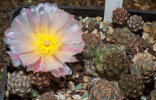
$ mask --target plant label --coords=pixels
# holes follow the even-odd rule
[[[112,20],[112,11],[118,7],[122,7],[123,1],[124,0],[106,0],[105,4],[104,17],[104,21],[109,21],[111,24]]]

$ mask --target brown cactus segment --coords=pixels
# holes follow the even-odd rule
[[[45,87],[48,87],[50,85],[51,81],[50,79],[51,73],[45,73],[39,72],[35,73],[31,72],[30,71],[29,76],[31,79],[31,81],[32,85],[36,86],[39,90],[41,90]]]
[[[128,13],[126,9],[118,7],[118,9],[117,7],[114,11],[113,9],[113,13],[112,17],[113,23],[121,25],[125,25],[128,19]]]

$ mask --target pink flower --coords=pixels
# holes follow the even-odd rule
[[[57,5],[48,3],[41,3],[36,6],[32,6],[28,9],[24,8],[21,10],[20,15],[16,16],[16,17],[12,23],[10,28],[5,31],[5,35],[4,39],[5,43],[9,45],[10,51],[7,52],[11,56],[13,65],[16,67],[20,65],[26,66],[27,70],[28,71],[32,70],[34,72],[51,72],[54,76],[58,77],[72,74],[70,68],[64,63],[69,62],[74,62],[78,60],[73,56],[83,51],[84,43],[82,39],[83,31],[82,33],[81,26],[77,23],[79,22],[73,18],[75,17],[62,10],[58,9]]]

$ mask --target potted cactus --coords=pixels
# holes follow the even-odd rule
[[[149,13],[141,11],[127,10],[123,8],[118,8],[113,11],[112,19],[114,23],[103,22],[103,14],[104,10],[103,8],[85,7],[79,7],[57,6],[56,4],[48,3],[40,3],[36,5],[24,5],[17,8],[12,12],[10,19],[10,26],[5,32],[4,41],[7,45],[7,52],[12,62],[7,62],[8,69],[5,70],[5,75],[8,75],[4,79],[2,89],[3,95],[4,93],[6,99],[27,99],[52,100],[110,100],[139,99],[143,96],[149,97],[151,91],[154,91],[154,79],[156,71],[155,62],[156,51],[155,28],[155,22],[146,22],[149,21],[155,21],[156,13]],[[150,89],[147,85],[151,85]],[[4,95],[0,96],[3,98]],[[4,88],[6,84],[6,89]]]

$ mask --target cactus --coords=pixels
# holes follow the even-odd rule
[[[156,37],[156,22],[153,22],[150,27],[150,35],[154,37],[155,39]]]
[[[132,32],[136,32],[143,29],[143,26],[144,22],[141,16],[134,15],[132,16],[131,16],[127,22],[127,24],[129,28]]]
[[[51,92],[47,92],[43,93],[39,99],[40,100],[57,100],[55,96],[54,97],[54,92],[52,90]]]
[[[32,85],[36,86],[38,90],[42,90],[44,87],[48,87],[49,86],[51,82],[50,78],[52,77],[51,74],[52,73],[48,73],[36,72],[38,73],[29,72],[29,76],[31,79],[31,81]]]
[[[118,8],[120,7],[116,8],[117,9],[113,10],[113,14],[112,17],[113,23],[121,25],[126,25],[126,23],[128,19],[128,13],[126,9],[122,8]]]
[[[131,69],[131,73],[134,74],[143,80],[144,83],[150,83],[154,75],[155,68],[156,66],[155,66],[153,61],[151,60],[142,59],[141,61],[140,59],[138,60],[132,65]]]
[[[122,28],[116,28],[113,33],[113,39],[114,39],[116,44],[126,45],[124,46],[129,47],[131,48],[138,38],[138,37],[134,34],[126,27]]]
[[[86,58],[87,59],[92,58],[96,55],[95,54],[99,47],[103,45],[103,44],[100,38],[99,37],[98,38],[96,34],[85,34],[84,33],[83,38],[85,42],[84,52],[82,53],[85,59]]]
[[[24,72],[20,71],[21,72],[13,72],[12,74],[8,74],[7,85],[7,89],[13,94],[15,94],[21,96],[27,95],[26,94],[31,92],[31,83],[30,78],[25,75]]]
[[[131,74],[127,74],[127,75],[122,76],[119,82],[119,86],[122,92],[123,94],[124,92],[124,96],[127,98],[135,99],[138,98],[143,95],[143,91],[144,87],[143,81],[138,77],[135,75]]]
[[[96,70],[99,75],[103,75],[103,62],[107,55],[111,54],[115,52],[121,52],[123,51],[119,49],[116,45],[108,44],[106,45],[104,45],[104,47],[100,49],[96,52],[94,62],[96,69]]]
[[[127,73],[128,73],[129,68],[130,64],[129,61],[124,54],[125,53],[114,53],[109,55],[105,58],[105,59],[103,63],[103,77],[109,80],[119,80],[121,76]]]
[[[122,92],[120,90],[117,82],[110,82],[106,80],[99,80],[93,79],[91,83],[88,85],[89,95],[89,100],[123,100],[124,98]]]

